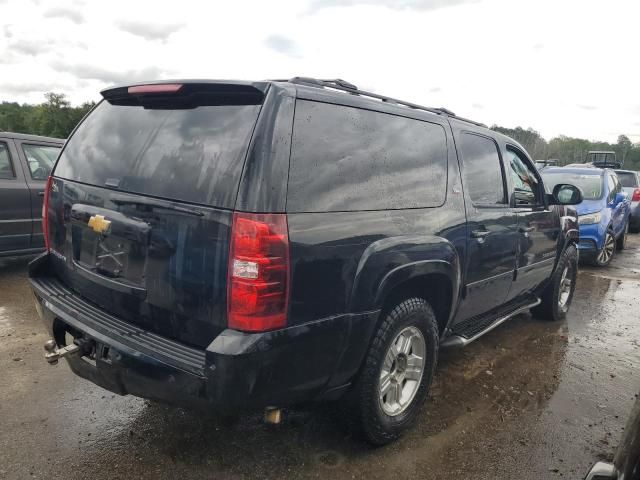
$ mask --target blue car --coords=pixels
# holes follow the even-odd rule
[[[630,202],[617,175],[613,170],[590,167],[547,167],[541,172],[545,182],[549,189],[553,189],[557,184],[572,184],[577,186],[583,191],[583,202],[576,206],[579,219],[580,240],[578,247],[581,259],[598,266],[605,266],[610,262],[616,251],[624,249],[629,226]]]

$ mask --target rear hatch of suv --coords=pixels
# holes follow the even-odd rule
[[[204,347],[226,326],[226,282],[232,214],[246,154],[266,90],[266,84],[224,83],[170,83],[118,88],[103,92],[104,98],[80,125],[66,144],[52,175],[47,208],[49,246],[56,276],[77,294],[106,311],[146,330],[193,346]]]

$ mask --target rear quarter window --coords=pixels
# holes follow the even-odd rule
[[[303,100],[297,100],[294,123],[287,205],[288,212],[317,212],[397,209],[441,206],[445,201],[447,172],[447,147],[445,131],[440,125],[423,121],[377,112],[350,107]]]
[[[144,108],[140,106],[113,105],[103,100],[78,128],[65,147],[55,169],[55,176],[102,187],[106,186],[123,191],[233,209],[247,148],[261,105],[209,105],[192,108]]]
[[[630,188],[634,188],[638,186],[637,178],[635,173],[629,172],[616,172],[619,179],[623,187]]]
[[[8,148],[6,143],[0,141],[0,179],[13,179],[15,175],[13,169],[10,157]]]

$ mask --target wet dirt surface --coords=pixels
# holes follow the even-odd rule
[[[42,345],[48,338],[36,312],[26,279],[26,259],[0,260],[0,478],[219,478],[424,478],[525,479],[582,478],[594,460],[611,459],[640,386],[640,319],[638,313],[640,294],[640,236],[630,236],[627,250],[619,253],[607,269],[581,268],[576,295],[566,322],[550,323],[521,314],[464,349],[443,350],[434,384],[416,427],[401,440],[387,447],[374,449],[351,437],[344,413],[330,405],[287,412],[285,422],[274,429],[262,424],[260,415],[246,416],[234,422],[224,421],[130,397],[116,396],[72,375],[64,361],[54,368],[44,362]]]

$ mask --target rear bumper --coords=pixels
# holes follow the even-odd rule
[[[186,407],[211,409],[223,414],[272,405],[280,407],[302,402],[338,397],[348,386],[347,379],[358,369],[361,355],[354,355],[353,347],[348,355],[342,355],[351,335],[361,343],[368,325],[374,326],[377,313],[338,316],[312,323],[270,332],[251,334],[228,330],[223,331],[205,350],[194,348],[144,330],[118,319],[78,296],[54,276],[47,275],[47,255],[42,255],[30,264],[30,281],[38,310],[49,332],[59,345],[63,344],[65,332],[69,330],[96,344],[96,359],[76,356],[66,357],[73,372],[108,390],[122,395],[129,394]],[[359,326],[358,332],[354,332],[353,325]]]

